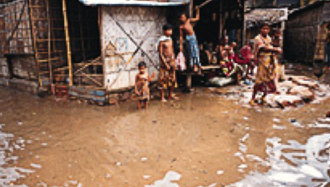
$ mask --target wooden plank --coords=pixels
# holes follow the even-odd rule
[[[217,69],[221,69],[221,66],[219,65],[210,65],[206,66],[201,66],[201,70],[208,70]]]

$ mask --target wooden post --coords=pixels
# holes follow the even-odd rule
[[[63,9],[64,27],[66,40],[67,54],[67,58],[69,69],[69,86],[72,86],[73,84],[73,80],[72,63],[71,50],[70,41],[69,30],[68,26],[67,9],[66,4],[66,0],[62,0]]]
[[[189,17],[193,17],[194,11],[194,7],[193,9],[194,3],[193,5],[193,0],[190,0],[189,7]]]
[[[46,3],[47,8],[47,12],[48,26],[48,63],[50,83],[53,84],[53,74],[52,69],[51,52],[51,22],[50,18],[51,20],[50,13],[50,5],[49,1],[51,0],[46,0],[47,4]]]
[[[242,12],[241,10],[242,22],[243,22],[242,25],[241,41],[241,46],[243,47],[246,42],[246,25],[245,16],[246,8],[245,4],[246,5],[244,0],[241,1],[243,8]]]
[[[192,87],[192,73],[188,72],[187,71],[186,78],[186,87],[189,89],[193,88]]]
[[[83,60],[85,63],[86,59],[86,52],[84,42],[83,31],[83,27],[82,22],[85,20],[82,20],[82,15],[81,11],[82,13],[82,8],[79,8],[79,19],[80,35],[81,44],[82,50]]]

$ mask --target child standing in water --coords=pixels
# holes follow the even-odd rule
[[[160,37],[157,43],[157,47],[160,59],[159,80],[159,87],[161,99],[162,102],[166,102],[165,95],[165,90],[169,90],[169,99],[178,100],[180,99],[174,95],[174,89],[176,86],[176,73],[175,75],[176,68],[175,61],[175,57],[172,38],[171,38],[173,30],[172,31],[172,26],[166,23],[163,27],[163,31],[164,35]]]
[[[149,83],[151,80],[155,75],[154,72],[150,78],[149,75],[146,71],[146,63],[144,62],[140,62],[138,65],[139,73],[136,75],[135,80],[135,92],[138,97],[138,109],[141,109],[142,107],[142,103],[143,103],[145,108],[148,108],[148,103],[150,99],[150,96]]]

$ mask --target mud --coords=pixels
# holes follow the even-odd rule
[[[98,107],[76,102],[57,102],[47,99],[43,99],[5,88],[0,87],[0,123],[2,127],[0,135],[0,186],[61,186],[96,187],[100,186],[127,187],[202,187],[237,186],[329,186],[329,138],[330,120],[324,117],[330,106],[330,99],[297,108],[291,108],[286,110],[257,107],[253,108],[244,107],[227,98],[198,89],[192,94],[179,94],[181,101],[162,104],[156,100],[152,100],[148,110],[137,111],[135,102],[133,101],[110,107]]]

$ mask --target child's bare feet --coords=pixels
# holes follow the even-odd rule
[[[253,99],[252,100],[251,99],[249,103],[251,106],[255,106],[256,104],[254,99]]]
[[[194,65],[194,69],[193,70],[194,72],[198,72],[198,68],[197,65]]]
[[[168,101],[164,98],[162,98],[161,101],[162,102],[164,103]]]
[[[171,99],[178,101],[181,100],[179,98],[175,96],[172,96],[168,98]]]

